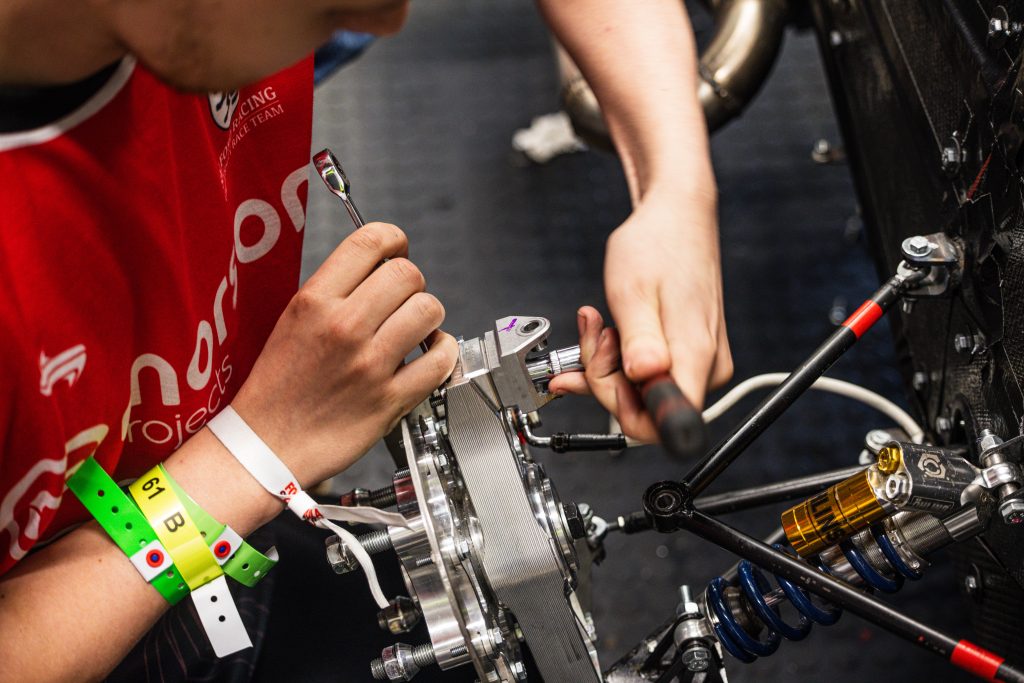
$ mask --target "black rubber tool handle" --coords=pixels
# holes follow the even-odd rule
[[[641,388],[641,395],[645,405],[654,422],[663,446],[671,455],[683,458],[693,458],[702,455],[706,448],[706,430],[701,414],[685,397],[670,375],[666,373],[647,381]]]

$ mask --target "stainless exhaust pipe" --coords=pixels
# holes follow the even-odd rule
[[[781,46],[788,12],[788,0],[707,0],[714,15],[715,32],[711,41],[700,57],[698,95],[704,111],[709,132],[716,130],[740,114],[757,93],[772,68]],[[568,114],[578,135],[590,144],[607,149],[613,148],[597,99],[575,64],[562,47],[558,45],[558,53],[563,107]]]

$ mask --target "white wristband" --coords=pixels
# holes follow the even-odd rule
[[[229,589],[224,574],[193,590],[191,596],[198,615],[217,657],[224,657],[238,651],[252,646],[251,642]]]
[[[211,432],[264,489],[280,499],[297,516],[319,527],[330,529],[345,542],[364,570],[374,599],[382,609],[389,605],[379,585],[372,561],[353,534],[333,523],[328,519],[366,523],[380,523],[392,526],[408,527],[408,521],[400,514],[367,507],[319,506],[299,485],[297,479],[273,451],[229,405],[208,423]]]

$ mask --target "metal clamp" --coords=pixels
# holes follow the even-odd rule
[[[973,483],[977,483],[985,488],[993,488],[1008,483],[1024,483],[1024,479],[1020,466],[1011,462],[1001,462],[981,470],[978,476]]]

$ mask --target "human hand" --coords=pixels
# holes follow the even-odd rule
[[[564,375],[551,381],[550,390],[565,393],[591,393],[616,417],[626,434],[645,441],[656,441],[655,428],[644,411],[635,386],[669,370],[686,397],[699,409],[708,389],[723,385],[732,375],[732,363],[723,316],[720,267],[713,200],[683,199],[653,192],[648,193],[628,220],[611,235],[608,242],[605,266],[605,284],[608,304],[620,330],[602,329],[604,323],[597,311],[586,306],[580,310],[581,359],[588,370],[581,376]],[[690,219],[689,225],[680,225],[680,215]]]
[[[458,353],[454,338],[438,330],[445,313],[438,299],[425,292],[425,278],[407,258],[407,237],[395,226],[372,222],[349,236],[297,293],[283,313],[232,406],[296,475],[303,487],[319,482],[348,467],[394,426],[400,418],[445,380],[453,369]],[[425,338],[430,350],[403,367],[402,361]]]

